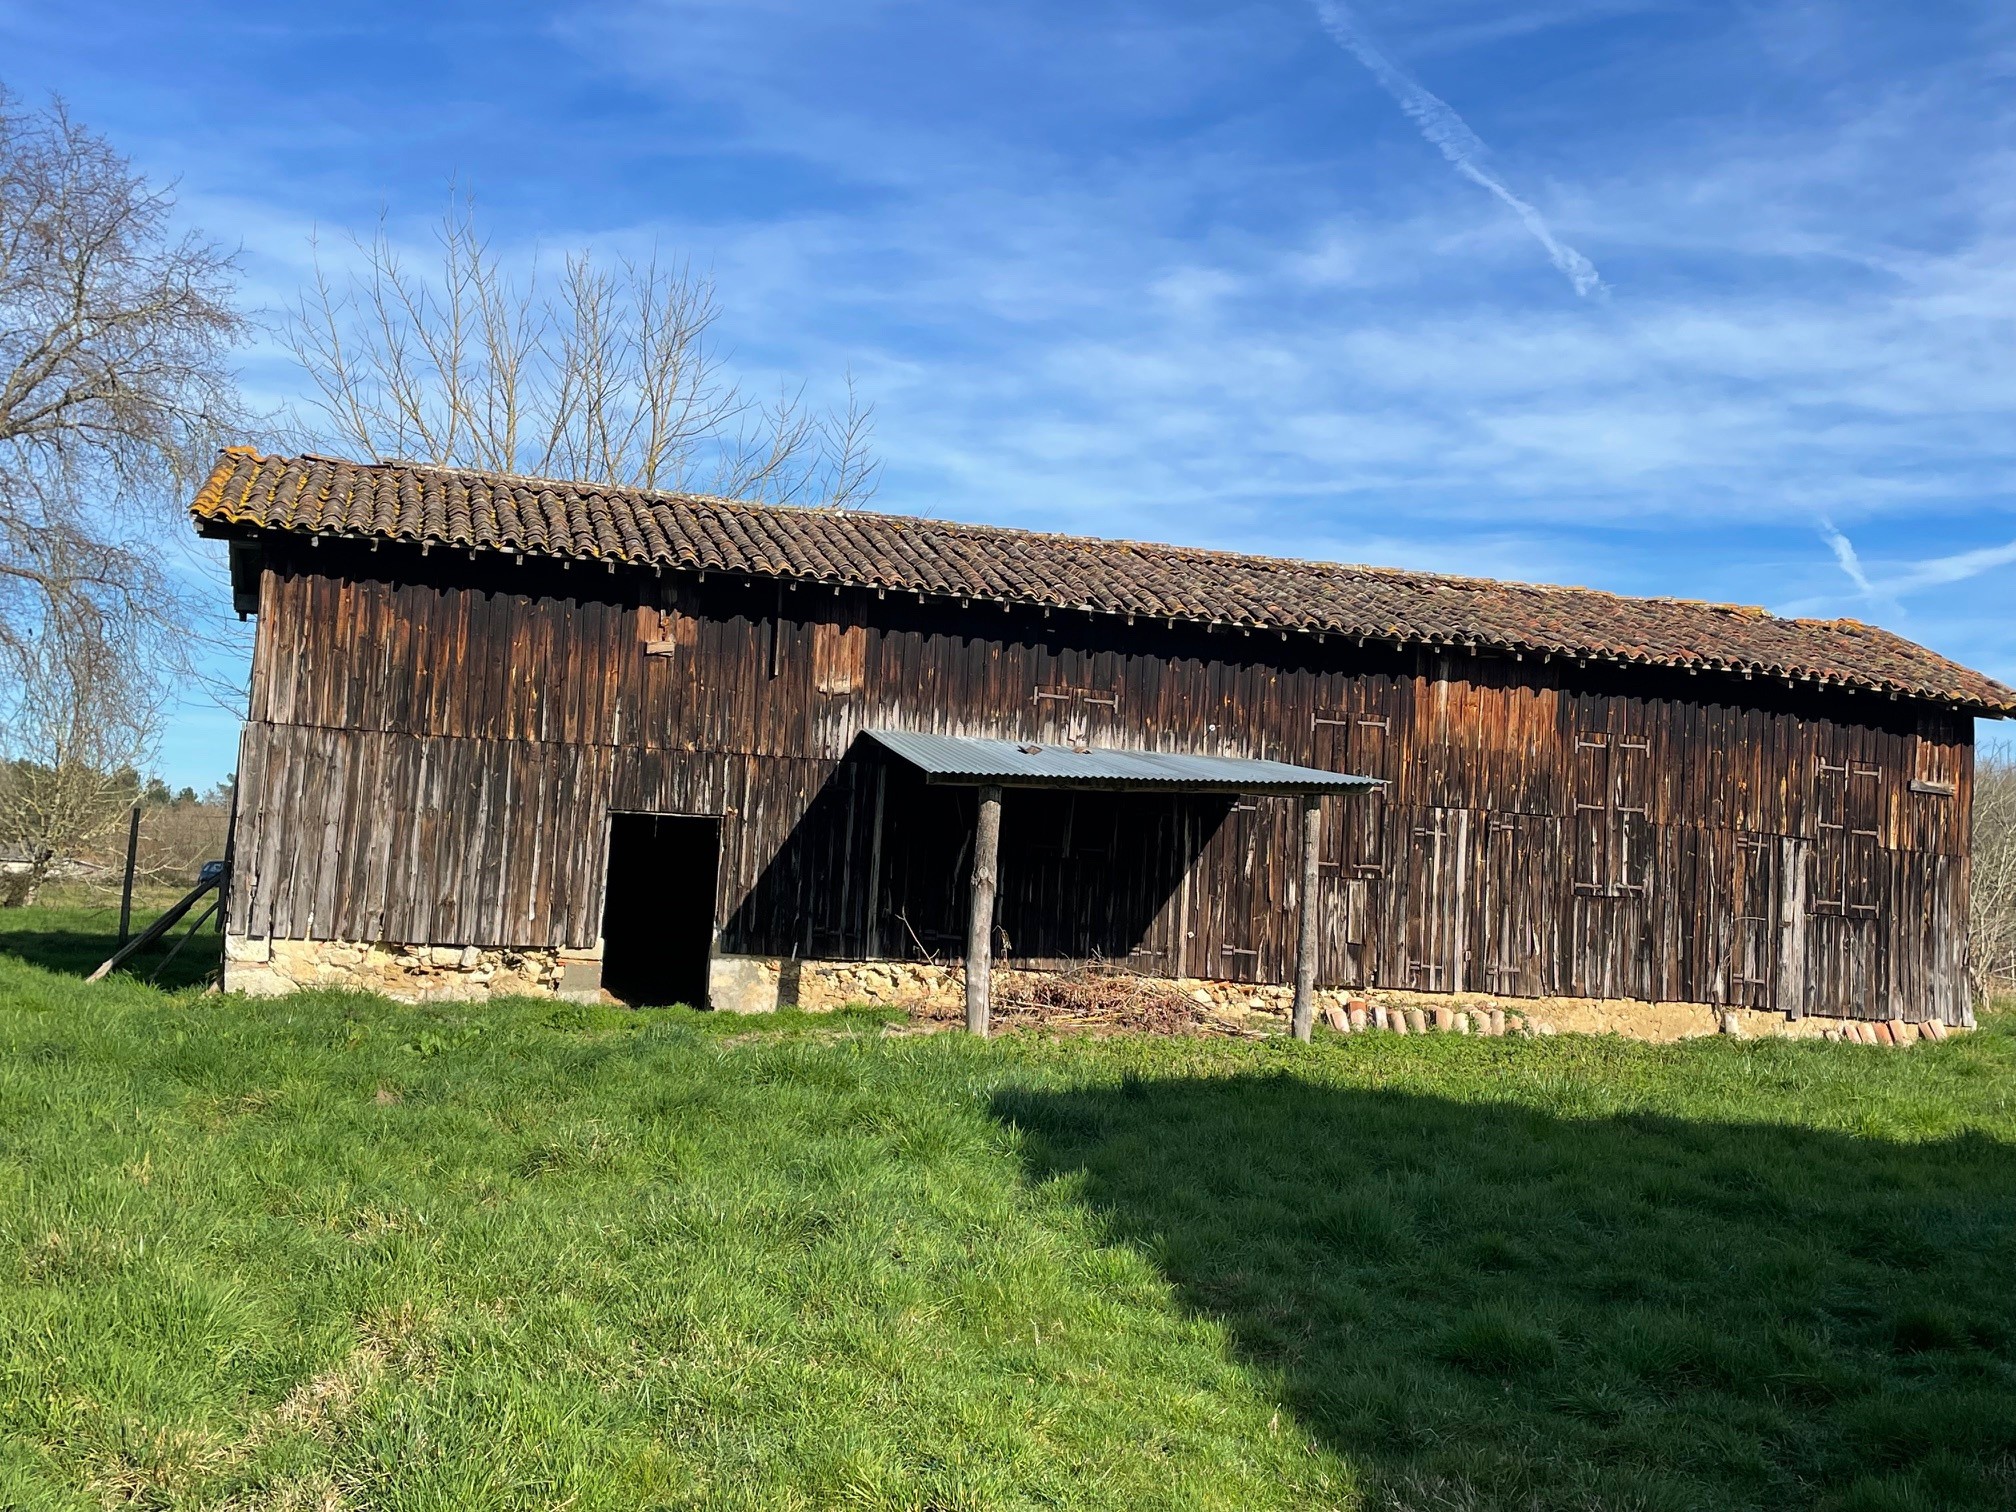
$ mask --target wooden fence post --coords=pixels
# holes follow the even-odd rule
[[[125,863],[119,929],[119,945],[124,946],[131,937],[130,921],[135,877],[138,839],[141,815],[141,805],[137,801],[130,812],[128,841]]]
[[[1318,946],[1318,900],[1321,823],[1321,798],[1312,792],[1303,797],[1301,848],[1301,882],[1296,952],[1296,975],[1292,1014],[1293,1037],[1306,1043],[1311,1039]]]
[[[1002,790],[997,784],[980,786],[972,875],[966,961],[966,1028],[984,1038],[989,1034],[991,951],[995,907]]]

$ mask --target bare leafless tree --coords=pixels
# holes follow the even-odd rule
[[[172,230],[173,196],[148,184],[107,142],[73,121],[61,104],[27,111],[0,85],[0,656],[27,653],[46,616],[83,597],[96,613],[161,615],[182,607],[154,565],[160,552],[146,539],[239,418],[228,354],[247,326],[230,304],[236,280],[230,255],[201,238]],[[67,583],[49,578],[52,561],[81,570],[85,578]]]
[[[0,907],[29,904],[57,864],[90,848],[115,827],[133,798],[134,773],[151,754],[166,688],[148,632],[156,625],[103,612],[89,593],[73,593],[65,586],[91,576],[92,566],[70,562],[56,544],[43,542],[37,559],[52,606],[32,632],[21,637],[9,661],[12,678],[0,691],[0,845],[25,864],[0,884]]]
[[[94,842],[116,820],[151,744],[168,679],[187,659],[191,628],[202,614],[163,564],[162,535],[196,471],[239,422],[228,353],[247,328],[230,303],[236,279],[229,254],[172,226],[173,200],[57,104],[29,111],[0,86],[0,762],[0,844],[26,855],[27,868],[8,877],[4,902],[30,899],[52,867]]]
[[[1997,992],[2007,992],[2016,981],[2016,762],[2005,756],[1983,754],[1978,758],[1975,771],[1968,952],[1970,974],[1976,996],[1984,1001]]]
[[[192,801],[182,799],[143,806],[136,855],[136,878],[149,883],[187,887],[195,882],[201,865],[225,856],[231,811],[228,794],[215,794]],[[124,836],[115,830],[110,838],[117,843],[104,852],[107,862],[121,861]],[[121,876],[115,864],[102,873],[103,885],[115,885]]]
[[[880,471],[871,454],[872,414],[848,378],[844,405],[823,412],[806,403],[803,388],[785,388],[770,402],[751,397],[730,375],[712,339],[721,311],[712,277],[685,264],[568,254],[556,276],[543,279],[536,265],[516,277],[480,233],[468,201],[453,202],[437,229],[439,256],[419,267],[399,249],[385,225],[349,246],[347,272],[333,272],[317,247],[314,278],[289,320],[289,343],[314,387],[315,401],[299,418],[307,443],[347,454],[772,501],[847,507],[870,497]]]

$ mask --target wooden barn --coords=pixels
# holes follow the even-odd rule
[[[349,979],[419,995],[535,990],[746,1007],[797,999],[817,980],[869,997],[984,951],[1012,968],[1112,961],[1156,977],[1283,985],[1304,965],[1322,986],[1741,1006],[1798,1015],[1963,1022],[1973,718],[2016,711],[2016,692],[1894,635],[1853,621],[1785,620],[1751,608],[1014,531],[884,515],[775,507],[406,465],[370,465],[231,450],[193,502],[199,529],[228,541],[238,609],[258,617],[227,919],[227,983],[256,990]]]

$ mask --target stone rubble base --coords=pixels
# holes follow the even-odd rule
[[[261,939],[227,935],[224,944],[224,989],[258,995],[279,995],[314,986],[374,992],[405,1002],[469,1001],[495,996],[527,995],[599,1000],[599,949],[584,951],[543,948],[494,949],[470,946]]]
[[[1399,1032],[1608,1033],[1655,1043],[1712,1035],[1836,1039],[1901,1044],[1923,1037],[1944,1037],[1944,1024],[1927,1029],[1899,1020],[1876,1023],[1828,1017],[1789,1019],[1776,1010],[1732,1009],[1721,1005],[1617,999],[1519,998],[1480,994],[1441,994],[1370,988],[1321,988],[1315,993],[1318,1018],[1340,1032],[1377,1029]],[[964,974],[957,966],[903,962],[838,963],[723,956],[715,961],[710,980],[714,1008],[738,1012],[767,1012],[784,1005],[823,1012],[851,1004],[951,1009],[963,1006]],[[1192,978],[1158,979],[1159,983],[1196,1002],[1206,1013],[1238,1023],[1259,1014],[1286,1022],[1292,1005],[1292,987]],[[997,1001],[1012,999],[1036,973],[997,969],[992,980]]]
[[[1383,989],[1328,988],[1317,991],[1318,1020],[1340,1031],[1507,1033],[1609,1033],[1658,1043],[1714,1034],[1854,1040],[1892,1045],[1945,1036],[1947,1025],[1815,1017],[1789,1020],[1779,1012],[1694,1003],[1568,998],[1521,999],[1482,994],[1436,994]],[[316,986],[366,990],[409,1002],[466,1001],[505,995],[549,996],[599,1002],[600,947],[582,950],[256,939],[229,935],[225,941],[225,989],[269,996]],[[835,962],[720,955],[710,965],[710,998],[716,1010],[756,1014],[790,1006],[822,1012],[848,1005],[956,1009],[963,1003],[963,970],[953,965],[897,961]],[[1192,1000],[1208,1015],[1238,1024],[1260,1017],[1286,1021],[1292,988],[1180,977],[1157,983]],[[993,977],[997,1001],[1010,1001],[1043,974],[1002,968]]]

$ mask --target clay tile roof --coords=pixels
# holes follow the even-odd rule
[[[1853,620],[1780,619],[1758,608],[1237,554],[1165,545],[1065,536],[864,512],[795,508],[408,464],[361,464],[310,456],[287,458],[231,448],[191,504],[198,527],[216,534],[248,529],[439,543],[468,548],[871,587],[939,596],[1268,629],[1783,678],[1918,699],[1992,715],[2016,714],[2016,691],[1889,632]]]

